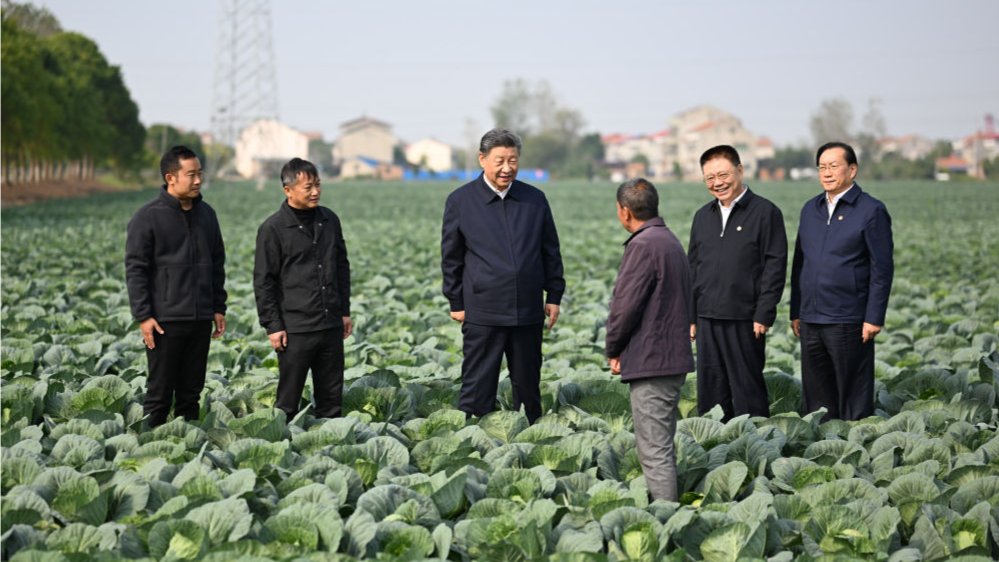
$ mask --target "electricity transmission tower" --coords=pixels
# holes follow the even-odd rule
[[[211,113],[211,131],[215,142],[234,147],[242,131],[257,120],[265,118],[278,119],[277,80],[273,43],[270,4],[270,0],[219,0],[218,28]],[[218,162],[214,162],[214,172],[218,174]]]

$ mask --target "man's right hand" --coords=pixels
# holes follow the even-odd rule
[[[160,326],[154,318],[148,318],[140,323],[140,331],[143,337],[143,341],[147,348],[151,350],[155,349],[154,331],[160,334],[164,334],[164,330]]]
[[[621,375],[621,368],[620,357],[610,358],[608,360],[610,368],[611,374],[617,375]]]
[[[465,311],[454,311],[450,312],[450,317],[454,320],[459,322],[463,324],[465,319]]]
[[[287,345],[287,331],[280,331],[268,335],[271,344],[273,348],[277,351],[284,351]]]
[[[801,323],[800,319],[794,319],[792,320],[791,321],[791,325],[793,332],[796,337],[800,338],[800,323]]]
[[[694,343],[696,336],[696,324],[690,324],[690,341]]]

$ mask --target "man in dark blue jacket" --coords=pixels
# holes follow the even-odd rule
[[[451,193],[447,199],[443,219],[441,248],[444,294],[449,300],[452,318],[462,324],[464,358],[459,407],[468,416],[482,416],[494,410],[500,365],[504,354],[507,358],[515,406],[523,406],[531,424],[542,415],[539,388],[544,320],[547,315],[549,329],[555,325],[565,285],[558,237],[549,203],[541,191],[516,179],[522,140],[515,133],[502,129],[493,129],[484,135],[480,143],[479,162],[483,169],[483,175]]]
[[[792,265],[790,317],[794,333],[801,339],[803,410],[806,414],[825,406],[829,410],[823,420],[833,419],[856,420],[873,415],[874,365],[874,339],[884,324],[893,277],[893,243],[890,217],[883,203],[861,190],[854,180],[858,168],[856,154],[851,146],[838,142],[830,142],[819,148],[816,154],[819,176],[824,192],[806,203],[802,209]]]
[[[160,169],[164,182],[158,197],[139,209],[128,224],[125,257],[127,287],[133,317],[140,323],[140,330],[146,347],[149,373],[143,408],[151,428],[165,422],[172,406],[175,414],[190,421],[199,419],[199,399],[205,380],[210,338],[220,338],[225,331],[226,293],[225,288],[225,249],[216,213],[201,197],[202,167],[195,153],[185,146],[174,146],[162,156]]]
[[[282,167],[281,178],[286,199],[278,210],[260,225],[257,236],[254,269],[254,290],[260,322],[278,356],[279,380],[275,406],[285,412],[289,421],[298,413],[307,375],[311,369],[317,418],[332,418],[341,416],[344,363],[344,339],[350,336],[353,326],[350,316],[350,268],[340,220],[333,211],[320,205],[321,183],[316,167],[305,159],[294,158]]]

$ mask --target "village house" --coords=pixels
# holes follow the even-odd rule
[[[426,138],[408,145],[405,150],[406,160],[410,164],[436,173],[450,171],[452,167],[453,149],[448,144],[432,138]]]
[[[235,169],[243,178],[256,178],[274,168],[295,157],[308,158],[308,136],[273,119],[260,119],[242,131],[235,147]]]
[[[704,105],[682,112],[670,120],[668,129],[649,135],[605,135],[601,139],[605,147],[605,166],[617,170],[623,178],[635,173],[635,168],[626,169],[626,165],[634,162],[640,154],[648,163],[646,174],[653,179],[677,179],[687,181],[697,181],[701,180],[700,155],[709,148],[722,144],[733,145],[740,155],[746,177],[751,178],[756,176],[758,160],[775,157],[773,143],[764,137],[758,138],[742,125],[741,121],[733,115],[714,107]]]
[[[354,170],[358,170],[364,167],[355,159],[360,158],[371,160],[381,164],[391,165],[393,161],[393,151],[398,142],[391,131],[391,125],[381,121],[367,117],[363,117],[340,124],[340,135],[332,150],[334,164],[341,167],[341,177],[347,178],[356,176],[348,175]],[[346,165],[353,160],[355,165]]]

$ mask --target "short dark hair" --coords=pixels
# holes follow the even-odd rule
[[[702,169],[706,163],[717,158],[724,158],[737,167],[741,165],[741,161],[738,153],[735,148],[729,145],[719,145],[709,149],[702,154],[700,158],[700,165]]]
[[[166,179],[165,175],[170,174],[176,175],[181,168],[180,160],[186,160],[199,157],[194,151],[187,147],[182,145],[171,147],[162,157],[160,163],[160,170],[164,183]]]
[[[629,209],[636,220],[645,221],[659,216],[658,208],[659,198],[656,189],[652,183],[642,177],[624,181],[619,187],[617,193],[617,201],[620,206]]]
[[[493,148],[498,147],[516,148],[519,154],[522,147],[522,141],[519,135],[509,130],[500,128],[494,128],[486,133],[482,138],[480,142],[479,152],[486,156]]]
[[[844,150],[847,163],[847,165],[857,165],[858,163],[855,150],[849,145],[843,142],[833,141],[824,144],[818,148],[816,155],[816,165],[818,165],[821,155],[826,151],[833,148],[840,148]]]
[[[318,179],[319,176],[318,171],[314,164],[306,160],[296,157],[285,164],[282,168],[280,176],[283,187],[293,185],[297,183],[299,174],[303,174],[310,179]]]

